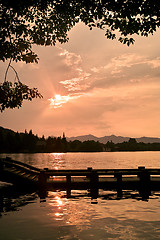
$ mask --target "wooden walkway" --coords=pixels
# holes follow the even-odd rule
[[[142,196],[147,197],[150,195],[151,191],[160,191],[160,169],[150,169],[143,167],[138,167],[138,169],[95,169],[89,168],[85,170],[78,169],[76,170],[55,170],[46,168],[42,169],[36,168],[27,164],[19,162],[7,157],[7,158],[0,159],[0,180],[14,183],[20,185],[24,188],[28,186],[33,187],[39,190],[43,195],[46,191],[63,190],[67,191],[67,196],[70,197],[71,195],[71,190],[89,190],[92,198],[97,198],[99,189],[108,190],[116,190],[119,197],[121,197],[124,190],[134,190],[138,191]]]

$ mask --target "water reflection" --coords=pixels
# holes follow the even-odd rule
[[[67,211],[67,218],[66,222],[71,223],[75,223],[80,221],[84,222],[76,215],[83,210],[83,214],[86,216],[87,212],[88,204],[107,204],[108,201],[113,203],[115,201],[119,201],[130,200],[148,202],[156,199],[160,202],[160,192],[152,192],[148,199],[144,199],[138,192],[134,191],[123,191],[123,194],[121,198],[118,197],[116,191],[106,191],[100,190],[99,195],[97,199],[91,199],[90,192],[86,191],[82,191],[76,190],[72,191],[72,194],[68,200],[67,196],[65,191],[57,191],[53,192],[49,191],[46,196],[41,199],[39,192],[31,191],[25,191],[21,189],[17,189],[14,187],[9,187],[8,190],[0,190],[0,213],[6,213],[12,211],[19,211],[21,207],[39,200],[40,203],[46,203],[50,206],[51,212],[47,214],[55,220],[63,220],[66,215],[66,209]],[[84,207],[80,204],[70,206],[69,202],[70,203],[81,201],[83,198],[85,202]]]
[[[20,193],[17,195],[13,192],[10,191],[10,193],[1,195],[1,209],[2,215],[0,228],[3,238],[1,239],[34,239],[38,240],[45,239],[64,239],[69,240],[73,239],[77,240],[90,239],[139,239],[158,239],[159,233],[159,225],[160,221],[159,212],[160,192],[153,192],[148,202],[141,201],[142,199],[137,192],[129,191],[124,191],[122,199],[117,199],[117,193],[112,191],[100,191],[99,196],[96,200],[92,200],[87,191],[73,191],[72,197],[68,199],[66,197],[66,193],[62,191],[49,191],[45,202],[41,202],[36,192],[28,193]],[[6,222],[6,228],[12,228],[12,236],[7,238],[10,233],[3,230]],[[5,218],[10,211],[11,220]],[[16,211],[18,214],[11,214]],[[91,204],[96,202],[98,204]],[[33,229],[30,232],[29,229]]]
[[[111,191],[99,191],[99,195],[97,199],[93,199],[89,191],[72,191],[71,197],[67,198],[66,192],[60,191],[54,191],[46,193],[41,200],[37,192],[33,191],[18,191],[18,189],[6,189],[3,193],[0,189],[0,210],[1,214],[0,223],[0,235],[1,239],[15,240],[19,239],[50,240],[84,240],[129,239],[159,239],[160,212],[159,208],[160,202],[160,192],[152,192],[148,199],[143,199],[138,192],[130,191],[124,191],[121,198],[117,197],[117,192]],[[160,152],[147,152],[143,153],[90,153],[86,154],[74,153],[61,154],[57,153],[52,154],[7,154],[12,158],[32,165],[39,168],[71,169],[75,169],[79,168],[84,169],[88,167],[99,168],[135,168],[140,165],[148,167],[160,167]]]
[[[48,214],[55,220],[63,220],[63,210],[62,210],[65,204],[64,203],[64,199],[58,194],[59,195],[54,195],[57,193],[51,192],[48,195],[48,199],[50,199],[49,203],[48,204],[50,205],[51,209],[53,209],[51,213]]]
[[[65,158],[66,154],[64,153],[37,153],[33,154],[0,154],[0,158],[1,156],[3,158],[7,156],[12,158],[13,160],[17,160],[33,166],[39,168],[43,168],[58,169],[62,168],[60,169],[66,168],[66,162]]]
[[[97,190],[95,195],[90,189],[89,189],[87,190],[74,190],[70,191],[70,194],[68,194],[68,191],[60,191],[58,192],[63,192],[63,199],[64,197],[67,199],[78,199],[81,197],[88,197],[91,201],[92,204],[96,204],[98,203],[98,199],[111,200],[115,200],[132,199],[144,201],[147,201],[155,194],[154,191],[153,191],[148,194],[148,192],[143,192],[143,195],[140,191],[132,190],[125,190],[121,191],[121,194],[119,194],[119,191],[109,190],[105,190],[99,189],[97,195]],[[51,196],[51,192],[46,190],[44,191],[42,190],[41,192],[40,189],[38,193],[41,201],[46,201],[47,198]],[[55,205],[55,201],[57,201],[57,205],[59,200],[59,205],[62,205],[62,199],[61,201],[62,195],[61,197],[55,196],[53,196],[54,201],[53,199],[54,206]],[[53,193],[57,193],[56,192],[52,192],[52,194],[53,195]]]
[[[52,159],[52,168],[58,170],[58,169],[62,169],[65,168],[65,156],[64,158],[65,154],[63,153],[50,153],[50,155]]]
[[[30,191],[25,191],[21,189],[17,189],[17,188],[13,186],[9,188],[4,190],[2,189],[0,189],[0,214],[2,217],[2,213],[6,214],[7,212],[18,211],[22,208],[20,207],[24,207],[25,205],[33,203],[37,198],[38,200],[38,195],[36,192]]]
[[[7,156],[19,161],[21,161],[39,168],[46,168],[44,167],[53,168],[58,167],[68,169],[85,169],[89,167],[95,168],[132,168],[136,168],[139,166],[144,166],[147,168],[160,168],[160,162],[159,160],[160,156],[160,151],[154,152],[113,152],[91,153],[46,153],[24,154],[0,154],[1,157],[5,157]]]
[[[51,207],[51,211],[49,214],[53,221],[62,221],[62,225],[65,222],[66,225],[75,226],[85,225],[87,228],[87,222],[89,225],[89,215],[87,218],[88,212],[88,208],[86,204],[86,200],[89,201],[89,197],[87,198],[85,198],[85,202],[82,204],[83,200],[79,205],[78,202],[81,198],[82,200],[80,193],[79,194],[79,199],[78,196],[77,198],[78,194],[77,192],[77,196],[72,198],[72,200],[66,198],[66,196],[64,192],[50,192],[49,191],[47,200],[50,207]],[[70,203],[72,202],[73,204]]]

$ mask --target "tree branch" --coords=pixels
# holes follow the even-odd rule
[[[13,66],[11,64],[10,66],[14,71],[16,75],[16,77],[18,81],[19,83],[20,81],[20,80],[17,72]]]
[[[9,68],[11,65],[10,66],[12,59],[11,61],[11,57],[10,60],[5,73],[4,82],[6,82],[8,72]]]

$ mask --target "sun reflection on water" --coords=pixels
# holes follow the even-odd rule
[[[49,214],[49,215],[52,219],[54,221],[62,222],[62,225],[65,224],[72,226],[76,226],[77,229],[81,230],[88,229],[90,225],[90,216],[89,218],[90,210],[89,212],[86,204],[84,204],[83,197],[82,198],[81,204],[78,204],[77,198],[70,200],[66,198],[66,193],[58,192],[49,192],[48,195],[49,203],[51,210]],[[91,199],[87,198],[86,197],[85,202],[90,200]],[[95,213],[92,213],[92,217],[94,214]]]
[[[65,205],[65,202],[67,199],[62,198],[61,194],[54,192],[49,192],[49,204],[51,208],[51,212],[49,214],[52,219],[57,221],[61,221],[64,220],[64,209],[63,209]]]
[[[62,153],[50,153],[50,154],[52,161],[52,168],[56,169],[54,170],[63,169],[65,166],[65,159],[64,155],[66,154]]]
[[[59,206],[63,205],[63,203],[60,197],[57,196],[56,199],[57,203]]]
[[[49,214],[51,224],[62,227],[66,226],[66,227],[74,229],[72,233],[78,232],[81,237],[84,235],[86,237],[83,239],[108,239],[109,236],[113,237],[123,235],[124,239],[137,239],[135,229],[135,224],[143,230],[143,224],[146,220],[145,219],[148,214],[148,220],[151,215],[155,216],[155,212],[148,211],[148,203],[140,202],[133,199],[124,199],[120,201],[115,201],[114,197],[109,200],[104,200],[103,197],[97,199],[97,204],[91,204],[92,202],[91,198],[87,196],[83,193],[83,198],[80,194],[81,191],[73,190],[73,197],[68,199],[67,200],[65,191],[49,192],[48,195],[48,200],[50,212]],[[138,219],[137,212],[137,208],[139,213],[139,217]],[[158,219],[153,220],[159,220],[159,216],[157,211]],[[104,194],[103,190],[100,194]],[[103,238],[98,238],[99,235]],[[70,237],[65,239],[71,239]],[[121,239],[117,237],[116,239]],[[101,236],[105,236],[104,238]]]

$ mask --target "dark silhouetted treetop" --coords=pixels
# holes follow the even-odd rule
[[[118,40],[123,43],[128,45],[134,42],[134,39],[130,36],[134,34],[139,34],[143,36],[147,36],[154,33],[160,24],[160,0],[54,0],[29,0],[25,1],[21,0],[0,0],[0,59],[4,61],[11,58],[12,60],[19,61],[25,61],[26,63],[37,62],[38,58],[37,54],[32,51],[32,44],[43,45],[54,45],[58,42],[63,43],[69,40],[67,36],[69,30],[77,23],[81,21],[91,28],[96,27],[105,30],[106,37],[114,40],[119,32]]]
[[[12,84],[12,82],[5,81],[4,83],[0,84],[0,111],[2,112],[4,109],[9,108],[21,107],[22,105],[23,100],[27,100],[32,101],[33,98],[42,98],[42,96],[38,91],[36,88],[30,88],[26,85],[22,83],[19,81]]]

